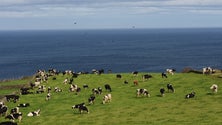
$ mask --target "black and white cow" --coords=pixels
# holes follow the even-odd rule
[[[212,74],[213,73],[213,69],[210,67],[204,67],[202,72],[204,73],[202,74]]]
[[[12,108],[10,112],[12,114],[19,113],[19,107],[14,107],[16,108]]]
[[[104,85],[106,90],[110,92],[112,91],[111,86],[108,84],[106,84]]]
[[[0,102],[0,116],[5,116],[7,112],[8,108],[6,105],[5,106],[3,102]]]
[[[30,112],[26,115],[29,117],[38,116],[40,116],[40,112],[41,110],[39,108],[38,110]]]
[[[191,93],[186,95],[185,98],[187,99],[191,98],[194,98],[196,93],[195,92],[191,92]]]
[[[20,112],[16,113],[10,114],[5,117],[5,119],[8,119],[13,122],[14,122],[17,118],[20,123],[22,119],[22,114],[23,113]]]
[[[92,92],[94,95],[98,95],[101,94],[99,90],[97,88],[93,88],[92,91]]]
[[[218,89],[218,85],[214,84],[209,88],[211,89],[213,93],[217,93]]]
[[[166,69],[166,72],[172,75],[175,75],[173,74],[177,71],[174,69]]]
[[[5,96],[7,101],[10,102],[12,99],[15,104],[19,99],[19,96],[17,95],[13,95],[15,94],[11,95],[7,95]]]
[[[59,93],[57,92],[62,92],[62,89],[58,87],[55,87],[54,90],[54,92]]]
[[[19,106],[17,107],[29,107],[31,105],[28,103],[22,103],[17,105]]]
[[[46,97],[46,101],[50,100],[51,98],[51,93],[47,93]]]
[[[87,107],[86,108],[85,103],[82,103],[78,104],[74,105],[73,104],[72,109],[79,109],[79,112],[82,113],[84,111],[88,113],[89,113],[89,111]]]
[[[151,97],[150,96],[150,95],[148,91],[146,90],[148,89],[137,89],[136,92],[136,96],[138,97],[142,95],[143,96]]]
[[[91,95],[88,100],[89,104],[94,104],[95,98],[95,96],[93,95]]]
[[[170,91],[174,93],[175,91],[175,90],[172,84],[168,83],[167,86],[168,92],[170,92]]]
[[[160,88],[160,93],[162,97],[163,97],[165,93],[165,89],[164,88]]]
[[[132,72],[133,76],[137,76],[138,75],[138,71],[134,71]]]
[[[83,87],[85,89],[89,88],[90,87],[86,84],[84,84]]]
[[[142,76],[143,81],[147,80],[153,77],[151,76],[153,75],[146,74]]]
[[[167,74],[164,72],[163,71],[161,75],[162,77],[163,78],[167,78]]]
[[[105,95],[104,96],[102,101],[102,105],[103,104],[111,102],[112,97],[110,93]]]

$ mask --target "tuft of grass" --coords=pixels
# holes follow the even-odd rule
[[[177,124],[183,125],[190,124],[211,124],[218,125],[222,123],[222,118],[221,120],[222,113],[221,109],[222,97],[220,89],[217,94],[212,94],[210,88],[211,84],[216,84],[220,87],[222,83],[220,78],[208,75],[189,73],[178,73],[174,75],[168,75],[168,78],[162,78],[160,73],[148,73],[154,76],[150,79],[145,81],[142,80],[142,75],[147,73],[141,73],[136,77],[129,73],[121,73],[122,77],[121,79],[117,79],[115,74],[103,74],[99,75],[91,74],[81,75],[74,79],[74,84],[77,84],[81,88],[81,92],[77,94],[74,92],[69,92],[69,84],[63,84],[63,80],[66,78],[71,78],[71,76],[66,75],[64,76],[59,74],[54,81],[51,76],[47,83],[41,83],[47,87],[52,87],[51,100],[47,101],[45,99],[47,93],[38,94],[20,95],[20,99],[17,103],[9,102],[5,102],[9,109],[16,107],[20,103],[30,103],[30,107],[24,108],[20,108],[20,110],[23,114],[23,119],[20,125],[46,125],[50,124],[63,125],[69,124],[73,125],[82,124],[98,125],[111,124],[132,125],[139,124],[143,125],[145,124],[160,125],[164,124],[168,125]],[[15,80],[3,82],[0,83],[1,87],[3,87],[0,92],[0,95],[4,95],[7,93],[11,93],[15,91],[18,93],[21,86],[27,84],[34,79],[28,77],[27,79]],[[95,105],[88,105],[88,97],[92,94],[91,89],[101,87],[102,87],[104,92],[100,95],[96,95]],[[112,96],[112,102],[105,104],[101,104],[103,96],[108,93],[103,86],[106,84],[110,84],[113,91],[111,92]],[[90,112],[90,113],[84,113],[80,114],[78,110],[70,109],[73,105],[77,104],[85,102]],[[152,97],[136,97],[136,88],[146,88],[150,93]],[[41,108],[41,115],[38,117],[27,117],[28,112],[33,111]],[[176,91],[175,93],[167,92],[166,83],[172,83]],[[197,92],[195,98],[189,99],[185,99],[185,95],[193,91]],[[57,93],[53,92],[53,88],[56,86],[62,88],[64,92]],[[161,98],[159,90],[163,86],[166,90],[165,96]],[[133,85],[133,80],[138,80],[139,84],[137,87]],[[87,89],[83,89],[83,84],[86,84],[90,87]],[[8,121],[0,116],[0,121]],[[30,90],[35,93],[37,88]],[[126,79],[129,84],[123,84]],[[4,88],[9,85],[13,88]]]

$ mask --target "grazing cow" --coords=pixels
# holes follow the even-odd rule
[[[137,76],[138,75],[138,71],[134,71],[132,72],[133,76]]]
[[[71,93],[72,92],[77,91],[78,86],[74,84],[71,84],[69,89]]]
[[[95,96],[93,95],[91,95],[88,100],[89,104],[94,104],[95,98]]]
[[[26,115],[29,117],[38,116],[40,116],[40,112],[41,110],[39,108],[38,110],[30,112]]]
[[[86,84],[84,84],[83,87],[85,89],[90,87]]]
[[[83,111],[87,111],[85,112],[89,113],[89,111],[87,107],[86,108],[85,103],[80,103],[82,104],[77,104],[72,106],[72,109],[79,109],[79,112],[82,113]]]
[[[175,91],[175,90],[172,84],[168,83],[170,84],[167,84],[168,93],[170,91],[174,93]]]
[[[117,79],[121,79],[122,77],[122,75],[121,74],[117,74],[116,77]]]
[[[173,74],[177,71],[174,69],[166,69],[166,72],[172,75],[175,75]]]
[[[164,88],[160,88],[160,93],[162,97],[163,97],[165,93],[165,89]]]
[[[203,74],[212,74],[213,73],[213,69],[210,67],[206,67],[204,68],[203,69]]]
[[[63,84],[67,84],[68,82],[68,78],[66,78],[63,82]]]
[[[151,97],[150,96],[150,95],[148,91],[146,90],[148,89],[137,89],[136,92],[136,96],[138,97],[142,95],[143,96]]]
[[[124,84],[128,84],[128,81],[126,80],[125,79]]]
[[[29,91],[30,88],[27,88],[23,87],[19,90],[21,90],[21,95],[25,95],[30,94],[32,93],[30,92]]]
[[[15,104],[19,99],[19,96],[17,95],[12,94],[14,95],[7,95],[5,96],[7,101],[10,102],[11,98]]]
[[[146,74],[142,76],[143,81],[147,80],[151,78],[152,78],[152,76],[148,74]]]
[[[5,116],[8,109],[8,107],[7,106],[2,103],[4,102],[0,102],[0,116]]]
[[[164,72],[160,75],[162,75],[162,78],[167,78],[167,74]]]
[[[18,104],[18,107],[29,107],[31,105],[28,103],[21,103],[23,104]]]
[[[62,92],[62,89],[58,87],[56,87],[54,88],[54,92],[58,93],[56,92]]]
[[[11,114],[18,113],[19,113],[19,107],[16,107],[10,110],[12,111],[10,112]]]
[[[195,92],[191,92],[191,93],[186,95],[185,98],[187,99],[191,98],[194,98],[196,93]]]
[[[16,113],[10,114],[5,117],[5,119],[8,119],[12,121],[13,123],[14,121],[14,120],[18,119],[19,122],[21,122],[22,118],[22,114],[23,113],[20,112]]]
[[[93,94],[96,95],[101,94],[99,90],[95,88],[93,88],[92,91]]]
[[[98,87],[99,94],[102,94],[102,88],[100,87]]]
[[[46,97],[46,101],[47,101],[51,99],[51,94],[49,92]]]
[[[133,83],[134,85],[138,85],[138,81],[136,80],[134,80]]]
[[[218,85],[214,84],[209,88],[211,89],[213,93],[217,93],[218,89]]]
[[[108,84],[103,85],[105,86],[106,91],[107,91],[111,92],[112,90],[111,91],[111,86]]]
[[[103,104],[111,102],[112,97],[111,94],[107,94],[105,95],[104,95],[102,103]]]

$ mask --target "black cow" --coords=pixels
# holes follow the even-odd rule
[[[187,99],[191,98],[194,98],[196,93],[195,92],[191,92],[191,93],[186,95],[185,98]]]
[[[152,76],[148,74],[146,74],[142,76],[143,81],[147,80],[148,79],[152,78]]]
[[[11,98],[15,104],[19,99],[19,96],[17,95],[7,95],[5,96],[7,101],[10,102]]]
[[[165,93],[165,89],[164,88],[160,88],[160,92],[162,97],[163,97]]]
[[[121,79],[122,77],[122,75],[120,74],[118,74],[117,73],[116,78]]]
[[[175,90],[172,84],[168,83],[170,84],[167,84],[168,93],[170,91],[172,91],[174,94]]]
[[[108,84],[106,84],[104,85],[106,90],[111,92],[112,91],[110,85]]]

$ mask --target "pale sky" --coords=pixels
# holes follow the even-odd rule
[[[115,28],[133,28],[131,27],[140,28],[179,28],[202,27],[222,27],[222,0],[0,0],[0,30],[15,30],[38,29],[92,29]]]

